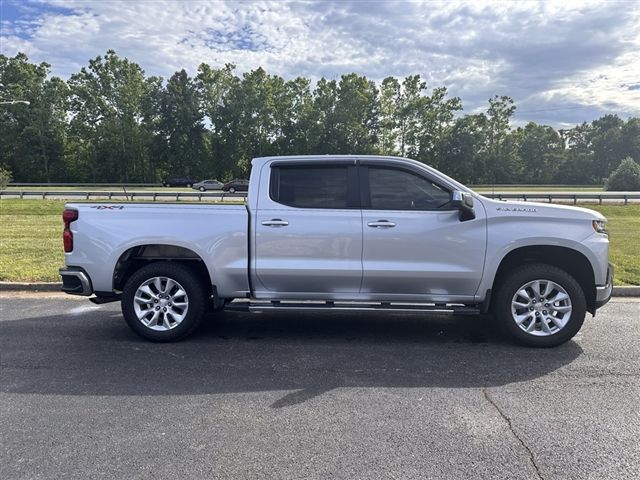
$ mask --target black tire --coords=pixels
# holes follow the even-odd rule
[[[233,187],[230,187],[228,191],[230,192],[228,193],[235,193],[236,191],[237,190]]]
[[[164,186],[168,188],[172,187],[171,186],[171,184],[170,183],[166,183]]]
[[[199,190],[200,192],[204,192],[206,191],[205,187],[201,186],[200,188],[199,186]]]
[[[186,186],[187,188],[191,188],[192,186],[192,184],[191,183],[187,183]]]
[[[586,313],[586,302],[585,295],[581,287],[574,277],[562,269],[546,264],[537,263],[522,266],[508,273],[502,280],[498,287],[492,309],[497,322],[507,334],[518,342],[528,346],[545,348],[558,346],[566,342],[575,336],[582,326]],[[516,322],[512,314],[512,300],[521,287],[534,280],[548,280],[555,283],[565,290],[568,295],[571,306],[571,313],[568,321],[562,328],[545,336],[540,336],[524,331]],[[540,331],[540,321],[537,322],[535,330]],[[547,324],[553,326],[552,322]]]
[[[154,262],[136,271],[127,281],[123,290],[121,306],[125,321],[134,332],[146,339],[156,342],[169,342],[181,340],[195,331],[200,324],[207,307],[208,298],[201,280],[192,270],[185,265],[173,262]],[[146,326],[139,320],[134,307],[134,297],[139,287],[146,281],[155,277],[166,277],[179,283],[185,291],[188,298],[188,307],[186,315],[180,323],[169,330],[161,331],[154,330]]]

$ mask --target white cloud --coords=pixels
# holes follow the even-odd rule
[[[33,61],[48,61],[56,74],[67,77],[93,58],[110,48],[138,63],[150,74],[168,76],[183,67],[193,75],[201,61],[216,65],[235,63],[242,72],[262,66],[269,72],[290,78],[298,75],[335,78],[353,71],[379,81],[387,75],[403,76],[419,72],[431,86],[447,86],[452,94],[461,96],[467,111],[483,106],[490,95],[512,95],[523,113],[521,117],[555,124],[588,121],[607,111],[627,116],[640,114],[640,90],[626,87],[639,83],[640,9],[638,2],[497,2],[365,1],[242,2],[230,1],[122,1],[54,0],[19,4],[22,17],[2,22],[1,51],[9,56],[24,50]]]

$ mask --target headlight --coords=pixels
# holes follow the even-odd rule
[[[606,228],[607,221],[605,220],[593,220],[592,223],[593,228],[596,232],[608,235],[608,232]]]

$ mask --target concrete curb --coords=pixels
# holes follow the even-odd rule
[[[62,283],[56,282],[35,282],[31,283],[27,282],[0,282],[0,292],[4,291],[41,292],[60,292],[61,290]]]
[[[58,282],[36,282],[32,283],[24,282],[0,282],[0,291],[9,291],[54,292],[60,292],[62,284]],[[612,296],[617,297],[640,297],[640,286],[614,286],[613,289]]]
[[[617,297],[636,297],[640,296],[640,286],[614,286],[613,289],[612,296]]]

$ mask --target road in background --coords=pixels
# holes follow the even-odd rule
[[[175,189],[165,189],[167,190],[149,191],[144,190],[130,191],[126,190],[110,191],[92,190],[82,191],[76,190],[26,191],[8,190],[0,191],[0,199],[24,199],[71,200],[86,201],[90,200],[97,201],[111,200],[116,201],[130,200],[147,201],[211,201],[215,202],[222,201],[231,201],[242,202],[247,196],[247,192],[234,192],[212,191],[200,192],[195,190]]]
[[[81,298],[6,293],[0,297],[2,380],[0,387],[0,478],[280,478],[409,479],[413,478],[536,479],[631,479],[640,477],[640,326],[640,300],[616,298],[586,322],[576,339],[556,349],[532,349],[513,346],[495,333],[488,319],[394,314],[224,314],[210,318],[203,329],[184,343],[155,345],[138,339],[126,327],[117,305],[96,306]]]
[[[159,201],[163,200],[176,201],[184,200],[189,201],[226,201],[224,199],[240,201],[247,197],[247,192],[231,192],[213,191],[199,192],[194,190],[170,189],[154,191],[148,190],[138,190],[134,191],[120,190],[107,191],[97,190],[64,190],[60,189],[36,191],[32,190],[17,190],[11,189],[0,191],[0,198],[16,198],[62,200],[94,200],[98,201],[107,200],[128,200]],[[616,204],[640,203],[640,192],[546,192],[542,191],[522,192],[481,192],[485,197],[503,200],[517,200],[571,204],[583,203]]]

